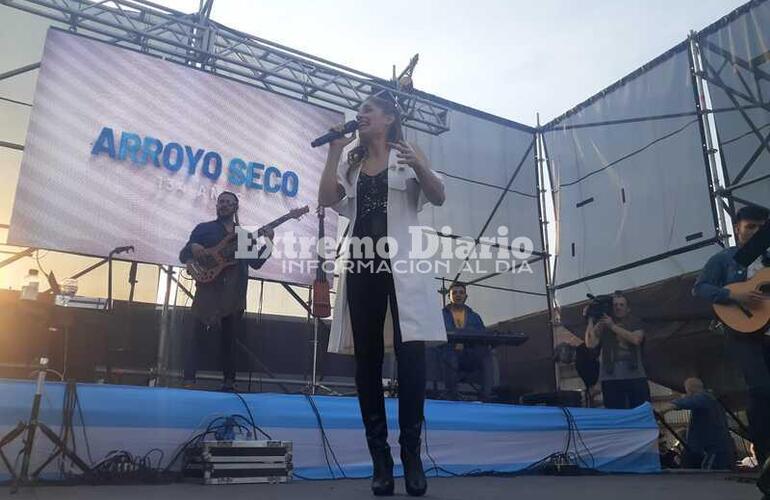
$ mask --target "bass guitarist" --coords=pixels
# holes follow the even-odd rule
[[[208,331],[220,331],[220,353],[224,379],[222,390],[231,393],[235,388],[235,342],[240,331],[242,317],[246,308],[246,298],[248,282],[248,268],[259,269],[266,261],[269,256],[262,257],[268,245],[263,245],[258,252],[259,258],[249,260],[241,259],[234,265],[227,267],[212,281],[205,283],[198,282],[192,306],[194,321],[192,342],[188,346],[184,370],[184,387],[193,387],[201,349]],[[180,261],[186,264],[192,260],[204,261],[209,257],[206,250],[219,244],[222,240],[235,232],[235,226],[239,225],[238,216],[238,198],[233,192],[225,191],[218,196],[216,208],[217,216],[215,220],[198,224],[193,230],[187,243],[181,251],[179,257]],[[268,227],[263,230],[262,235],[272,241],[274,233],[272,228]]]
[[[759,258],[747,268],[740,265],[733,258],[740,247],[747,243],[768,220],[768,209],[756,206],[744,206],[735,215],[735,233],[738,247],[730,247],[711,257],[700,274],[693,289],[695,295],[709,300],[715,304],[735,304],[750,309],[763,300],[761,293],[756,291],[736,292],[725,287],[729,284],[743,282],[750,279],[762,268],[770,265],[767,254]],[[752,437],[760,464],[764,463],[770,454],[770,336],[767,330],[751,334],[737,332],[725,325],[721,325],[726,337],[728,351],[732,360],[742,370],[745,382],[748,388],[749,402],[748,416]]]

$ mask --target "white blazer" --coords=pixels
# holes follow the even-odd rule
[[[399,272],[394,269],[393,277],[398,307],[398,314],[403,342],[415,341],[446,342],[447,338],[438,293],[439,283],[432,274]],[[396,150],[391,149],[388,162],[387,232],[398,243],[395,255],[391,256],[391,263],[401,260],[408,262],[411,243],[410,226],[420,226],[417,214],[428,201],[421,188],[415,172],[411,167],[397,164]],[[328,348],[329,353],[354,354],[352,329],[346,288],[347,274],[343,261],[338,283]],[[357,210],[356,195],[360,167],[356,170],[349,182],[347,176],[349,168],[347,161],[343,159],[338,167],[338,181],[345,189],[346,196],[332,207],[337,213],[349,220],[348,238],[355,224]],[[392,312],[389,303],[383,333],[385,350],[392,350],[394,333]],[[347,249],[344,245],[342,255],[348,255]]]

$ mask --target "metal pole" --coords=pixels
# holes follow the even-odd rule
[[[544,185],[543,165],[547,165],[547,158],[545,154],[544,139],[542,132],[540,132],[540,119],[538,112],[537,119],[538,132],[535,133],[535,141],[534,156],[536,171],[536,188],[538,195],[538,212],[541,242],[541,247],[545,251],[546,257],[543,261],[544,269],[544,279],[549,323],[551,359],[554,360],[554,331],[555,327],[553,309],[554,304],[553,297],[552,278],[550,274],[550,255],[548,237],[548,224],[545,200],[546,191]],[[560,379],[559,364],[554,361],[554,367],[553,371],[554,379],[554,388],[559,391]]]
[[[770,178],[770,174],[766,174],[759,177],[727,186],[716,193],[724,197],[730,197],[732,192],[742,188]]]
[[[711,125],[709,118],[710,111],[707,106],[704,84],[700,50],[696,42],[696,33],[691,30],[689,38],[689,52],[691,75],[694,88],[696,109],[700,118],[699,126],[703,143],[703,152],[707,167],[709,187],[715,222],[717,226],[717,237],[721,243],[728,239],[730,233],[725,218],[725,212],[716,201],[722,196],[723,188],[720,181],[719,168],[716,161],[716,154],[720,151],[714,147]]]
[[[36,248],[29,248],[19,252],[12,256],[0,262],[0,269],[14,262],[30,255],[35,252]]]
[[[86,268],[71,276],[70,275],[70,279],[77,279],[81,277],[106,263],[108,259],[105,258],[100,261]]]
[[[164,302],[162,307],[161,318],[160,331],[158,343],[158,350],[156,366],[156,376],[158,381],[161,385],[165,384],[166,369],[167,363],[166,357],[167,355],[166,343],[168,334],[168,322],[169,314],[170,292],[172,279],[172,266],[167,271],[164,266],[159,266],[159,270],[166,273],[166,287],[164,297]]]
[[[0,147],[3,147],[16,150],[23,151],[24,151],[24,146],[20,144],[13,143],[4,141],[0,141]]]
[[[35,63],[20,67],[16,69],[0,74],[0,81],[9,78],[37,69],[41,66],[40,62]]]
[[[440,292],[442,297],[442,308],[447,306],[447,295],[449,291],[446,288],[446,278],[442,276],[441,281],[441,288]]]
[[[28,474],[35,435],[38,426],[39,412],[44,383],[45,383],[47,359],[46,362],[42,363],[38,372],[35,394],[33,400],[33,406],[28,427],[27,437],[25,441],[25,446],[23,450],[23,455],[22,468],[19,478],[23,483],[29,480]]]
[[[108,265],[107,300],[105,306],[105,310],[112,311],[113,307],[112,287],[113,273],[113,251],[108,256]]]
[[[317,381],[317,364],[318,342],[318,328],[319,318],[315,317],[314,320],[314,328],[313,351],[312,380],[311,394],[315,396]]]

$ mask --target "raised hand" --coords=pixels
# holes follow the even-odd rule
[[[424,168],[426,165],[425,159],[421,153],[417,151],[408,143],[402,140],[396,143],[391,142],[387,143],[390,147],[397,150],[398,164],[404,164],[409,166],[414,169]]]

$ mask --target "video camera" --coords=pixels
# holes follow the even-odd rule
[[[595,323],[600,320],[605,315],[613,317],[613,295],[603,295],[595,296],[591,294],[587,294],[587,297],[591,300],[586,311],[586,317],[593,319]]]

